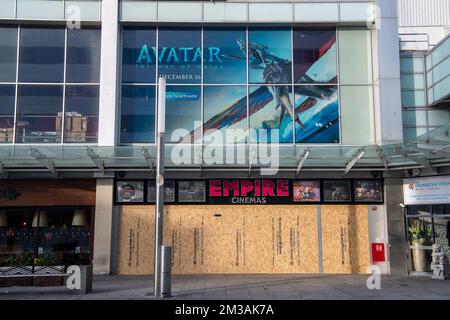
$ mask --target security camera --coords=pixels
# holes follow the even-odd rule
[[[116,174],[120,177],[118,178],[124,178],[126,176],[126,172],[124,171],[120,171]]]

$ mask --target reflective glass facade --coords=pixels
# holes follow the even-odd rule
[[[98,121],[100,69],[100,29],[67,29],[59,27],[23,27],[0,27],[0,143],[96,143],[98,139]]]
[[[326,143],[330,144],[341,143],[338,63],[337,28],[241,27],[220,28],[216,27],[194,28],[146,28],[124,27],[122,31],[122,71],[120,143],[153,143],[155,139],[155,110],[157,102],[154,98],[158,76],[164,76],[167,82],[166,129],[166,141],[173,143],[197,143],[204,141],[216,131],[225,133],[227,129],[241,129],[244,133],[232,132],[238,136],[232,141],[225,141],[226,135],[212,141],[219,144],[240,143]],[[359,80],[349,80],[349,84],[360,84]],[[371,85],[371,77],[362,84]],[[353,33],[343,33],[351,39]],[[142,92],[135,96],[130,92]],[[365,65],[362,69],[372,68]]]

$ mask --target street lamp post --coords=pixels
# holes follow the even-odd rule
[[[161,276],[162,272],[161,267],[161,247],[163,240],[163,224],[164,202],[164,167],[165,163],[164,154],[165,119],[165,112],[166,90],[166,81],[164,77],[160,77],[158,87],[158,101],[157,142],[157,154],[156,177],[156,196],[155,219],[155,255],[154,278],[154,294],[157,298],[161,296]]]

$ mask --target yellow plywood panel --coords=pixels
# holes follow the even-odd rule
[[[217,273],[318,273],[318,247],[316,206],[213,206],[198,205],[178,206],[166,206],[164,222],[164,243],[171,245],[173,249],[172,270],[174,274]],[[121,211],[119,245],[119,259],[118,268],[120,274],[149,274],[153,272],[153,252],[154,206],[122,206]]]
[[[171,245],[173,254],[172,265],[174,274],[292,273],[319,273],[317,205],[293,205],[289,206],[269,205],[260,206],[204,205],[170,205],[165,207],[164,226],[164,243]],[[367,212],[367,206],[322,206],[322,215],[324,271],[332,273],[356,273],[365,272],[369,262]],[[154,206],[121,206],[118,270],[120,274],[152,274],[153,267]]]
[[[368,228],[368,207],[365,205],[351,206],[353,205],[326,205],[321,207],[322,227],[323,265],[324,273],[366,273],[370,264]]]

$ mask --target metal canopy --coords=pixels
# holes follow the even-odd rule
[[[191,145],[167,145],[165,153],[167,170],[186,170],[190,171],[213,170],[240,170],[248,172],[262,167],[279,166],[280,170],[291,171],[296,174],[302,171],[316,170],[339,171],[345,174],[351,171],[370,171],[375,170],[386,171],[416,168],[432,168],[450,165],[450,123],[445,125],[406,143],[378,146],[303,146],[281,145],[277,148],[272,146],[244,145],[218,147],[215,151],[213,146]],[[153,145],[144,146],[118,146],[114,147],[53,145],[10,145],[0,147],[0,174],[16,171],[50,171],[54,173],[60,171],[82,171],[91,172],[114,171],[152,171],[157,148]]]

